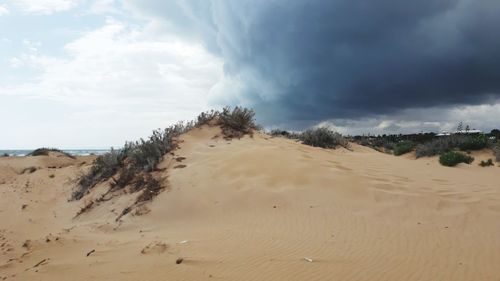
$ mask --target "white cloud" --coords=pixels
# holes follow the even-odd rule
[[[79,138],[63,142],[63,133],[45,137],[50,139],[44,144],[56,146],[62,143],[67,146],[102,146],[122,144],[126,140],[131,140],[147,135],[152,128],[165,127],[173,122],[192,118],[201,111],[208,109],[207,96],[210,90],[222,75],[222,62],[207,52],[202,46],[175,39],[163,40],[150,39],[142,29],[131,29],[121,22],[109,21],[101,28],[93,31],[66,45],[67,58],[54,58],[38,54],[22,56],[10,62],[18,67],[35,67],[42,72],[31,81],[23,84],[0,87],[0,99],[16,99],[18,104],[42,101],[54,107],[72,108],[70,112],[61,112],[60,120],[55,120],[58,130],[80,131]],[[36,142],[34,127],[53,131],[56,126],[52,122],[42,121],[38,124],[36,118],[23,131],[16,127],[17,134],[0,140],[0,147],[25,142],[26,138]],[[29,114],[49,115],[45,108],[39,108]],[[24,46],[29,49],[33,47],[33,42]],[[84,129],[93,131],[84,134]]]
[[[81,0],[14,0],[11,2],[23,11],[28,13],[37,14],[50,14],[71,9],[77,6]]]
[[[116,6],[116,1],[114,0],[96,0],[91,4],[90,9],[90,11],[95,14],[104,14],[108,13],[115,14],[122,14],[122,10],[121,12]]]
[[[3,5],[0,5],[0,16],[6,15],[9,14],[9,8],[8,10],[7,6]]]
[[[22,42],[22,53],[18,56],[8,59],[9,66],[13,68],[27,67],[31,67],[35,68],[38,67],[39,61],[42,59],[38,55],[38,50],[42,43],[32,41],[28,39],[24,39]]]

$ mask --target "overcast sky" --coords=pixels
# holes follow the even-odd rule
[[[103,148],[122,145],[126,141],[148,136],[152,129],[166,126],[178,120],[192,119],[201,111],[226,105],[240,105],[255,108],[259,122],[267,128],[301,129],[319,124],[326,125],[346,134],[411,132],[452,130],[460,121],[487,132],[500,124],[500,0],[429,0],[411,1],[389,0],[372,1],[332,0],[92,0],[0,0],[0,149],[33,148],[44,146],[64,148]]]

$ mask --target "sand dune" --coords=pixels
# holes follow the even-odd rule
[[[500,167],[480,168],[476,163],[452,168],[440,166],[436,158],[414,159],[410,156],[396,157],[353,144],[352,151],[344,149],[329,150],[302,145],[294,141],[260,134],[229,141],[219,137],[220,129],[213,127],[195,129],[181,137],[180,148],[162,162],[160,167],[166,190],[144,207],[115,221],[122,209],[133,201],[133,194],[115,197],[76,217],[77,213],[87,200],[105,191],[108,186],[104,182],[80,202],[68,202],[76,178],[89,167],[93,157],[68,158],[60,155],[0,159],[0,280],[440,280],[500,280]],[[479,152],[475,157],[487,157],[487,152]],[[24,169],[35,166],[37,171]]]

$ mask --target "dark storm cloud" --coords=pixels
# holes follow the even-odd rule
[[[137,1],[136,4],[175,26],[186,27],[183,32],[200,34],[206,45],[225,60],[226,86],[221,87],[228,101],[254,106],[268,122],[307,120],[314,122],[331,118],[356,118],[394,113],[404,109],[494,102],[500,95],[500,0],[424,0],[416,1],[382,0],[378,1],[364,0],[295,0],[181,1],[151,6],[155,1]],[[231,80],[237,80],[242,86],[230,94]],[[281,112],[278,117],[272,111]]]

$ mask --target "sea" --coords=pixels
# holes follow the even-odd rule
[[[99,155],[104,154],[110,151],[110,149],[66,149],[68,150],[63,149],[62,151],[66,152],[72,155],[78,156]],[[22,157],[27,155],[33,151],[33,149],[29,149],[24,150],[0,150],[0,157],[3,156],[7,155],[17,157]]]

